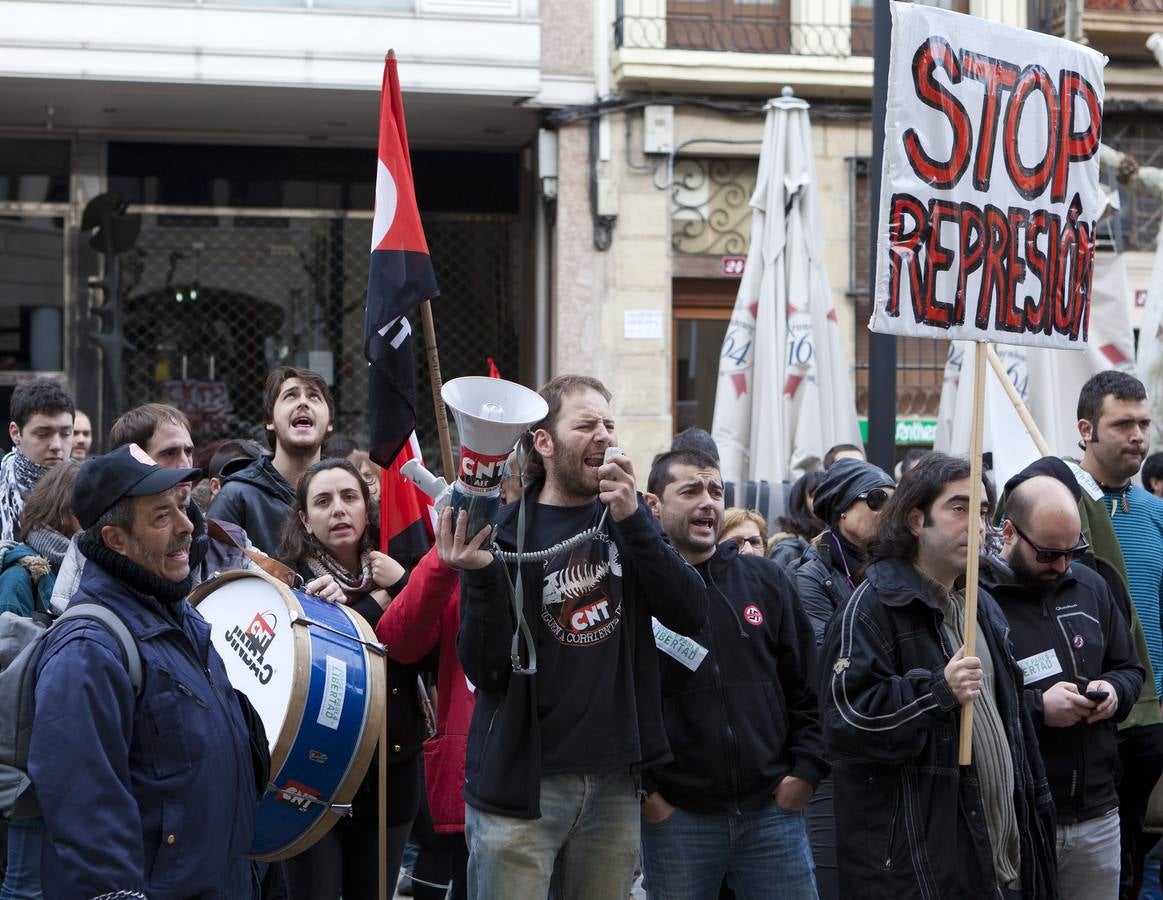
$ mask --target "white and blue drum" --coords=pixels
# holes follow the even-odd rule
[[[261,718],[271,745],[271,778],[258,809],[251,855],[260,860],[280,860],[301,852],[316,842],[344,815],[372,760],[386,705],[386,679],[381,647],[367,623],[356,613],[292,589],[255,569],[224,572],[199,586],[189,599],[212,627],[212,643],[223,660],[232,685],[247,695]]]

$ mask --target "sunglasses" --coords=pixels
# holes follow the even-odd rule
[[[1036,544],[1017,526],[1012,519],[1008,522],[1014,530],[1035,552],[1035,560],[1039,563],[1046,564],[1054,562],[1061,557],[1067,557],[1071,559],[1076,559],[1082,556],[1089,548],[1089,544],[1080,532],[1078,544],[1070,549],[1059,549],[1043,548]]]
[[[872,511],[877,511],[882,508],[889,498],[889,493],[884,489],[879,488],[859,494],[857,500],[863,500]]]

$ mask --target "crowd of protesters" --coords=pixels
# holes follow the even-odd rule
[[[447,508],[435,519],[434,545],[423,558],[392,558],[381,538],[381,471],[354,441],[334,431],[335,405],[322,376],[285,365],[270,371],[262,394],[266,447],[244,434],[197,446],[181,410],[153,402],[124,413],[103,440],[58,383],[42,379],[17,387],[10,406],[11,451],[0,460],[0,612],[50,624],[74,605],[99,604],[115,613],[138,651],[93,618],[67,616],[41,641],[27,767],[41,815],[10,820],[1,898],[82,897],[354,900],[378,896],[382,846],[392,894],[409,840],[419,848],[400,886],[420,897],[625,899],[640,872],[648,898],[979,898],[1163,900],[1147,804],[1163,770],[1163,453],[1148,457],[1149,405],[1141,382],[1116,370],[1094,375],[1078,397],[1079,459],[1039,459],[1002,486],[985,473],[979,509],[970,509],[970,464],[962,458],[910,450],[890,477],[853,445],[837,445],[790,488],[784,513],[769,524],[758,511],[727,507],[716,447],[706,432],[686,431],[646,468],[620,452],[610,390],[592,376],[560,376],[540,389],[549,409],[506,461],[498,522],[474,535]],[[269,737],[248,697],[231,689],[206,623],[186,598],[217,573],[263,565],[263,555],[287,564],[305,592],[349,607],[372,627],[388,652],[387,821],[379,820],[374,762],[344,819],[303,853],[270,865],[246,857],[269,774]],[[970,528],[983,536],[976,620],[966,617],[965,581]],[[962,708],[972,703],[972,763],[958,761]]]

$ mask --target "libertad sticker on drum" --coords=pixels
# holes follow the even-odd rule
[[[342,714],[346,690],[347,676],[346,662],[329,655],[326,658],[326,678],[324,689],[323,699],[316,723],[338,731]]]

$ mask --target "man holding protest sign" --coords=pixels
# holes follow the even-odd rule
[[[989,485],[979,509],[970,508],[970,463],[939,453],[930,453],[905,475],[879,515],[878,536],[870,546],[866,580],[831,619],[820,655],[822,720],[833,766],[840,896],[875,900],[977,900],[994,897],[1048,898],[1056,896],[1053,810],[1032,723],[1021,695],[1021,674],[1007,648],[1004,619],[989,595],[979,594],[980,615],[975,622],[967,616],[963,585],[970,532],[981,531],[994,503]],[[975,701],[972,764],[958,765],[958,718],[963,705]],[[966,653],[964,641],[974,632],[978,655]]]

